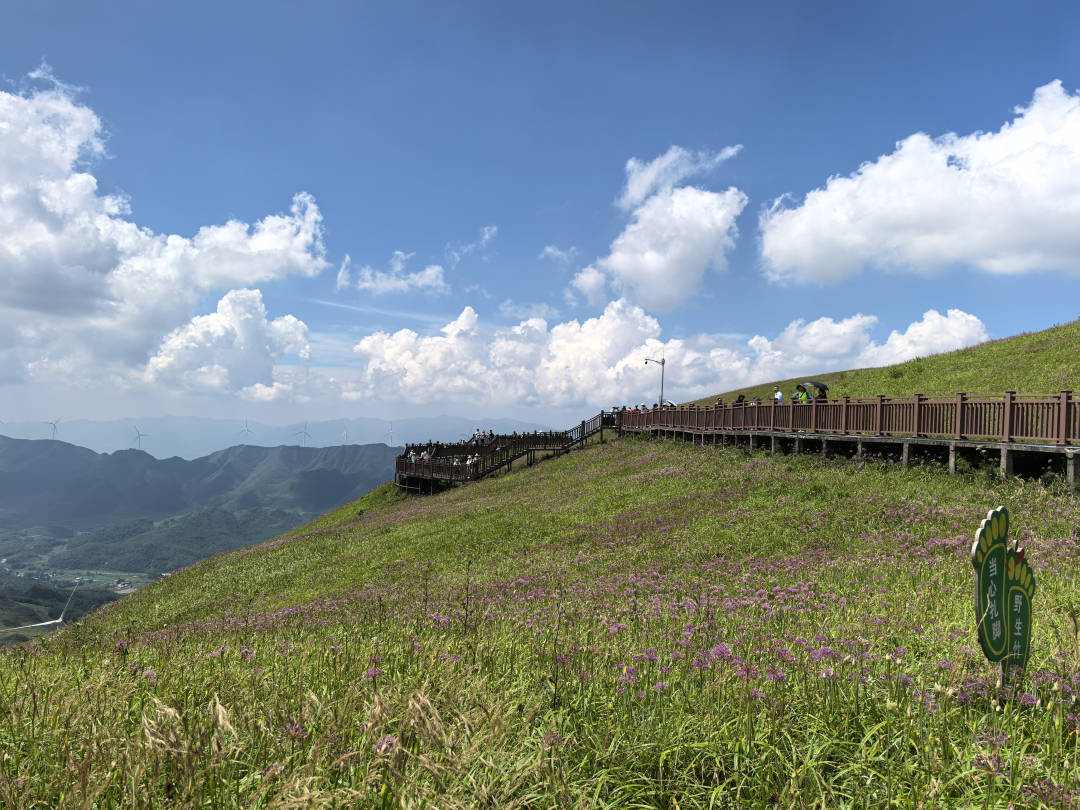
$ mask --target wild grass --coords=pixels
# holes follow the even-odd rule
[[[952,395],[958,392],[973,394],[1001,394],[1008,390],[1029,394],[1049,394],[1075,389],[1080,378],[1080,354],[1075,350],[1080,343],[1080,319],[1045,330],[988,342],[962,350],[925,357],[890,366],[833,372],[821,371],[790,379],[737,389],[696,400],[699,405],[713,404],[720,395],[729,403],[742,393],[748,400],[756,396],[766,399],[773,394],[773,384],[778,384],[789,398],[796,384],[808,379],[823,382],[829,386],[829,397],[909,396],[916,393],[932,396]]]
[[[945,475],[932,465],[907,469],[876,461],[767,456],[627,438],[429,498],[399,496],[386,487],[276,541],[207,560],[105,608],[55,636],[0,653],[0,803],[13,808],[76,807],[641,807],[1072,807],[1080,802],[1077,754],[1080,624],[1076,585],[1080,502],[1055,483]],[[1031,667],[1016,692],[1003,694],[975,639],[969,543],[986,509],[1007,505],[1038,576]]]

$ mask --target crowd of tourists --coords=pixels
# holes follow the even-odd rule
[[[772,394],[768,401],[779,405],[788,402],[795,404],[808,404],[815,400],[826,401],[828,393],[828,387],[822,383],[807,382],[795,386],[788,399],[779,385],[774,385]],[[761,396],[754,396],[748,400],[744,394],[740,394],[731,402],[726,404],[722,397],[713,402],[715,406],[723,406],[727,404],[755,406],[763,403]],[[644,413],[659,407],[658,403],[653,403],[651,408],[645,402],[635,406],[612,406],[612,412],[635,412]],[[674,402],[666,400],[661,404],[665,407],[676,407]]]
[[[467,470],[478,469],[482,463],[480,449],[491,446],[496,441],[496,435],[492,429],[484,430],[477,428],[470,437],[456,443],[448,443],[428,441],[426,445],[408,445],[405,452],[405,460],[409,462],[422,462],[437,461]]]
[[[803,384],[797,384],[791,394],[789,401],[794,404],[807,404],[816,399],[824,401],[827,397],[827,388],[823,386],[818,386]],[[733,402],[737,405],[743,404],[758,405],[763,401],[757,395],[748,401],[744,394],[739,394]],[[779,385],[774,385],[771,400],[776,404],[784,404],[785,396]],[[718,398],[715,404],[719,406],[724,404],[723,398]]]

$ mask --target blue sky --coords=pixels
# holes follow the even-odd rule
[[[680,399],[774,378],[898,360],[1052,325],[1080,316],[1080,66],[1076,4],[768,4],[100,3],[37,2],[6,10],[0,50],[0,420],[214,413],[269,421],[436,412],[521,416],[557,424],[603,405],[656,399],[656,370],[643,357],[666,355],[669,392]]]

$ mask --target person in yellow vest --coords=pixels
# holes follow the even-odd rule
[[[800,384],[796,386],[796,390],[793,396],[793,400],[797,403],[806,404],[809,402],[810,397],[804,386]]]

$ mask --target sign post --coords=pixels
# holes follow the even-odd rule
[[[1032,599],[1035,588],[1035,577],[1015,539],[1009,540],[1009,515],[1005,506],[989,511],[977,530],[971,551],[971,559],[975,572],[975,611],[979,642],[988,661],[1001,663],[1003,685],[1007,685],[1021,675],[1028,661],[1031,637]]]

